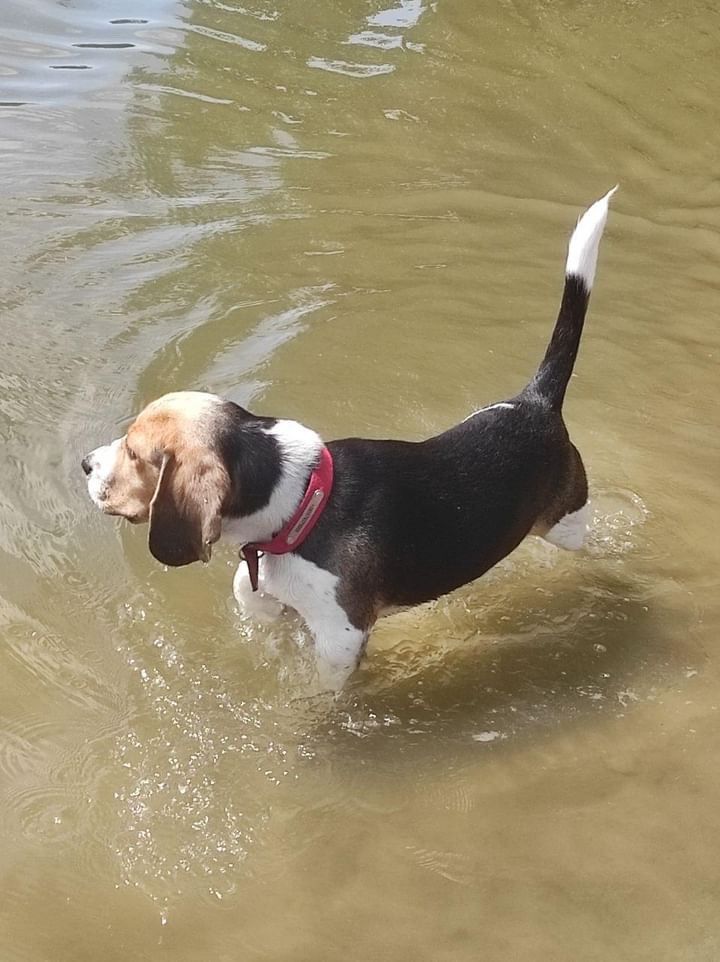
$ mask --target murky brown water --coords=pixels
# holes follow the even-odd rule
[[[0,945],[2,962],[402,959],[504,962],[719,959],[720,955],[720,593],[718,589],[720,142],[719,11],[706,2],[586,2],[361,0],[202,2],[3,0],[0,36],[0,222],[2,226],[0,412]],[[566,414],[593,477],[596,523],[588,551],[573,557],[531,540],[484,580],[437,605],[385,621],[374,634],[369,661],[332,712],[301,699],[306,658],[298,625],[267,630],[242,623],[231,599],[232,551],[221,549],[208,569],[165,571],[148,555],[143,534],[100,517],[87,499],[77,460],[152,397],[175,388],[211,389],[267,413],[296,416],[328,435],[423,436],[520,387],[540,358],[556,312],[567,235],[579,210],[618,180],[621,184],[604,242],[598,283]]]

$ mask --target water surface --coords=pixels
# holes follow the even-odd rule
[[[7,962],[390,959],[467,960],[716,960],[720,955],[718,475],[718,301],[720,250],[718,11],[699,1],[532,3],[527,0],[391,0],[105,3],[4,0],[0,45],[0,208],[4,254],[0,292],[0,947]],[[208,568],[166,571],[152,560],[141,531],[99,516],[87,499],[78,458],[120,432],[140,406],[166,390],[211,389],[263,413],[297,417],[329,437],[348,435],[423,437],[522,387],[541,356],[555,316],[568,234],[580,210],[619,180],[581,353],[566,405],[566,418],[592,477],[595,523],[587,551],[570,556],[531,539],[486,578],[438,604],[383,621],[373,636],[368,661],[334,708],[303,699],[309,652],[299,623],[272,630],[243,622],[230,596],[234,553],[221,547]]]

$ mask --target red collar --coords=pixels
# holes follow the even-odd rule
[[[327,447],[323,446],[319,464],[312,472],[302,501],[288,522],[267,542],[246,543],[240,550],[240,558],[246,561],[250,580],[253,591],[258,591],[258,551],[278,555],[291,552],[298,548],[308,536],[321,516],[331,493],[334,473],[332,456]]]

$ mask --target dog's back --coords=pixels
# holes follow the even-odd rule
[[[570,440],[562,418],[562,404],[576,358],[596,268],[598,250],[613,190],[587,210],[579,221],[570,240],[561,305],[551,340],[536,374],[519,396],[486,407],[438,436],[419,442],[346,439],[329,443],[337,469],[334,493],[316,533],[302,553],[355,583],[357,596],[372,596],[380,606],[412,605],[436,598],[479,577],[533,532],[564,548],[580,548],[585,536],[588,491],[585,471],[579,453]]]

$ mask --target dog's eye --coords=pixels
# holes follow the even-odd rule
[[[137,459],[137,455],[132,448],[130,448],[126,443],[126,449],[128,456],[131,461],[135,461]]]

